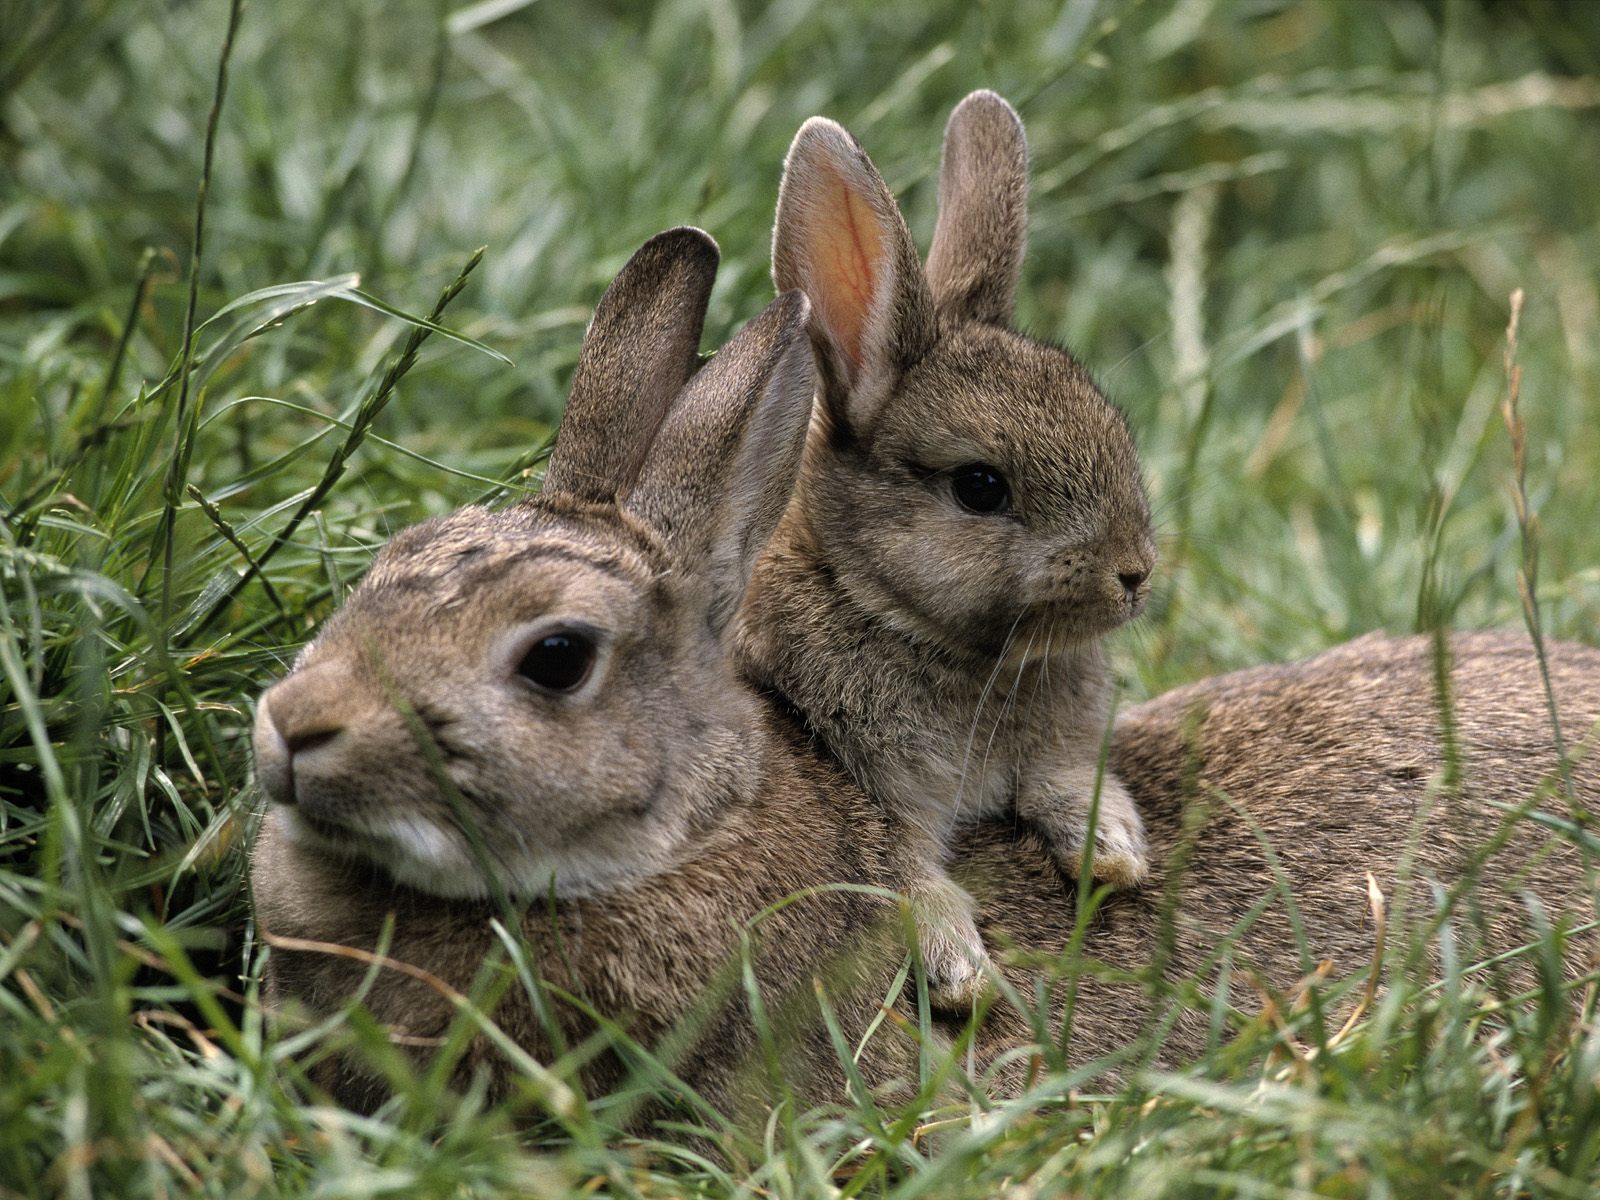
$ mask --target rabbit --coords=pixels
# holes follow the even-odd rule
[[[786,1032],[780,1060],[800,1100],[838,1101],[849,1081],[811,995],[818,978],[852,1047],[887,1002],[917,1015],[895,978],[906,947],[896,916],[873,889],[903,889],[896,825],[813,740],[795,713],[740,686],[728,625],[738,590],[797,473],[811,381],[803,298],[786,294],[690,379],[716,252],[705,235],[679,229],[647,243],[605,294],[586,338],[544,496],[498,514],[473,508],[400,535],[289,675],[262,697],[255,735],[258,781],[273,803],[251,848],[250,879],[271,1004],[330,1014],[358,995],[406,1053],[422,1061],[459,1015],[450,991],[470,992],[498,943],[487,866],[528,904],[519,929],[550,1004],[514,986],[491,1009],[496,1025],[519,1051],[543,1062],[595,1032],[595,1016],[615,1023],[717,1111],[759,1114],[774,1094],[757,1025],[727,975],[751,929],[752,972]],[[1153,887],[1111,894],[1083,936],[1081,953],[1147,979],[1218,976],[1213,951],[1248,911],[1264,910],[1233,948],[1272,988],[1291,988],[1319,958],[1358,972],[1374,951],[1362,872],[1392,892],[1404,870],[1420,881],[1458,879],[1507,818],[1495,802],[1523,803],[1547,784],[1556,762],[1530,643],[1514,634],[1454,638],[1454,706],[1464,788],[1443,813],[1430,816],[1431,778],[1444,760],[1430,643],[1370,637],[1303,663],[1208,679],[1125,712],[1114,729],[1110,761],[1150,823]],[[959,830],[953,863],[1012,986],[1031,996],[1042,964],[1053,969],[1075,936],[1076,891],[1037,832],[994,816]],[[1553,915],[1593,910],[1579,856],[1557,834],[1526,820],[1478,871],[1534,887]],[[1592,812],[1600,802],[1600,761],[1589,750],[1600,709],[1600,651],[1552,642],[1550,670],[1573,751],[1575,800]],[[1150,1028],[1160,992],[1083,977],[1068,1052],[1078,1063],[1124,1051]],[[1026,1016],[998,1002],[978,1029],[975,1053],[996,1095],[1025,1086],[1019,1051],[1039,1035]],[[567,707],[513,690],[497,701],[490,680],[521,667],[576,678],[571,645],[547,644],[547,612],[597,648]],[[866,1086],[895,1094],[917,1067],[899,1021],[881,1021],[856,1067]],[[507,1100],[526,1076],[491,1037],[473,1037],[454,1080]],[[387,1080],[356,1054],[325,1058],[315,1077],[348,1106],[370,1110],[386,1098]],[[606,1091],[628,1078],[630,1060],[611,1052],[584,1058],[583,1085]],[[1521,942],[1527,917],[1504,903],[1484,914],[1491,948]],[[1161,1051],[1172,1062],[1204,1045],[1209,1030],[1185,1012]],[[1306,932],[1302,956],[1266,845],[1272,846]],[[464,845],[445,777],[480,841]],[[384,950],[381,971],[349,952]]]
[[[542,976],[587,997],[602,1013],[638,1015],[630,1033],[649,1042],[697,1007],[712,975],[740,957],[742,929],[756,913],[816,881],[878,886],[891,875],[877,848],[848,834],[871,817],[868,802],[841,772],[810,754],[739,681],[729,647],[732,618],[751,569],[794,487],[815,385],[802,294],[781,295],[696,374],[697,348],[719,252],[705,233],[684,227],[655,237],[633,256],[603,296],[584,340],[566,413],[540,496],[499,512],[473,506],[400,532],[286,677],[261,696],[253,735],[257,777],[272,806],[254,847],[251,872],[256,918],[265,935],[374,948],[387,911],[398,915],[391,952],[466,990],[495,943],[487,919],[518,905]],[[774,1004],[830,973],[881,975],[882,999],[903,956],[883,897],[833,889],[761,921],[757,971]],[[323,1009],[345,998],[345,962],[289,943],[270,955],[269,994]],[[413,1041],[441,1035],[455,1010],[416,978],[395,975],[368,997],[374,1013]],[[547,1056],[561,1039],[542,1024],[528,996],[517,992],[495,1015],[518,1043]],[[358,1108],[377,1104],[383,1084],[354,1061],[339,1060],[325,1083]],[[754,1030],[730,1017],[734,1006],[709,1017],[701,1042],[723,1054],[754,1047]],[[878,1011],[866,987],[839,1019],[858,1036]],[[724,1102],[742,1086],[732,1075],[715,1087],[689,1047],[685,1071]],[[561,1035],[574,1042],[591,1031],[578,1008],[564,1008]],[[596,1087],[622,1077],[615,1057],[593,1066]],[[511,1087],[503,1059],[486,1068],[497,1097]],[[811,1055],[843,1087],[836,1055]]]
[[[1018,114],[994,92],[976,91],[958,105],[947,123],[939,182],[939,215],[925,273],[896,203],[867,155],[844,128],[822,117],[802,125],[785,160],[773,236],[773,276],[779,290],[801,289],[811,301],[810,331],[819,363],[819,395],[797,492],[756,572],[740,616],[738,647],[752,681],[792,706],[896,823],[927,970],[942,1004],[964,1007],[981,991],[985,953],[967,897],[944,868],[959,823],[1013,810],[1043,836],[1060,868],[1076,875],[1093,824],[1092,873],[1116,886],[1137,886],[1149,869],[1140,813],[1114,770],[1101,772],[1100,747],[1108,731],[1111,689],[1102,637],[1143,610],[1156,558],[1149,504],[1127,422],[1069,353],[1009,330],[1026,235],[1027,147]]]

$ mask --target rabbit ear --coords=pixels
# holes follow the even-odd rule
[[[946,128],[938,194],[939,215],[927,263],[927,279],[938,308],[961,318],[997,325],[1007,325],[1012,317],[1027,235],[1027,147],[1022,124],[1015,110],[993,91],[981,90],[969,94],[953,111]]]
[[[891,195],[869,158],[846,130],[831,120],[812,117],[798,131],[787,156],[774,229],[773,276],[779,290],[802,289],[812,305],[811,332],[820,360],[824,395],[833,413],[859,429],[869,425],[905,370],[927,351],[936,336],[933,305],[912,238]]]
[[[815,386],[814,358],[805,333],[810,307],[804,294],[789,290],[772,302],[695,376],[668,415],[624,507],[661,533],[687,571],[707,578],[711,592],[710,626],[720,635],[737,607],[755,562],[786,507],[798,475]]]
[[[632,484],[670,404],[694,370],[706,308],[719,261],[717,244],[702,230],[682,226],[652,237],[634,254],[610,284],[598,306],[582,343],[570,394],[544,484],[546,493],[562,493],[586,500],[608,503]]]

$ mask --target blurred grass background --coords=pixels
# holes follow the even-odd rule
[[[1027,330],[1068,344],[1127,411],[1144,453],[1164,542],[1157,602],[1118,647],[1129,701],[1207,673],[1307,654],[1367,630],[1520,625],[1503,354],[1510,293],[1526,290],[1519,349],[1531,500],[1540,514],[1539,600],[1549,635],[1600,642],[1600,3],[1545,0],[1070,0],[1066,3],[667,0],[659,4],[428,0],[256,0],[236,28],[206,194],[203,257],[193,266],[196,198],[230,8],[226,0],[0,0],[0,1007],[0,1195],[488,1194],[593,1179],[618,1194],[826,1190],[826,1159],[789,1146],[750,1176],[632,1174],[628,1158],[538,1159],[436,1095],[393,1122],[335,1118],[309,1101],[252,1007],[217,1007],[250,955],[239,940],[250,706],[396,528],[466,501],[533,486],[589,310],[612,274],[647,235],[686,221],[710,230],[724,250],[706,338],[712,347],[770,297],[766,252],[783,150],[806,115],[831,114],[863,140],[926,246],[944,117],[972,87],[992,86],[1020,107],[1033,151],[1032,231],[1019,316]],[[1070,1122],[1006,1135],[1015,1159],[950,1156],[858,1173],[856,1190],[988,1194],[1007,1171],[1026,1180],[1057,1158],[1084,1194],[1406,1194],[1407,1179],[1456,1195],[1584,1195],[1599,1147],[1592,1085],[1527,1129],[1526,1077],[1491,1086],[1487,1060],[1463,1046],[1443,1062],[1423,1043],[1369,1046],[1371,1087],[1329,1117],[1318,1077],[1264,1118],[1242,1089],[1186,1092],[1138,1138],[1113,1133],[1145,1100],[1134,1092],[1093,1113],[1098,1140]],[[426,315],[479,246],[484,259],[440,317],[456,341],[374,305]],[[189,387],[182,381],[191,270],[198,330]],[[1574,1041],[1560,1069],[1588,1070]],[[419,338],[414,367],[390,367]]]

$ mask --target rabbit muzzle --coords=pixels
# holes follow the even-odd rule
[[[1075,639],[1098,637],[1139,616],[1147,602],[1154,565],[1154,551],[1142,548],[1102,554],[1073,551],[1060,554],[1037,581],[1037,589],[1023,626],[1054,630],[1057,635]]]
[[[415,812],[402,779],[389,778],[411,760],[405,727],[393,710],[373,701],[354,674],[339,659],[327,659],[301,667],[262,695],[252,736],[258,782],[269,800],[292,812],[291,826],[325,844],[356,852],[372,851],[399,840],[413,846],[414,855],[427,861],[457,857],[445,852],[452,839],[441,826],[442,813]]]
[[[271,801],[291,807],[305,799],[296,785],[297,765],[305,778],[315,779],[336,763],[347,749],[338,743],[349,738],[351,691],[349,675],[337,662],[323,662],[296,671],[263,694],[257,713],[253,737],[258,782]]]
[[[425,892],[454,897],[474,897],[484,892],[476,866],[442,807],[422,805],[406,782],[407,730],[390,714],[363,710],[361,688],[334,660],[301,668],[264,694],[258,708],[253,737],[257,779],[266,796],[283,810],[285,836],[342,858],[370,862],[398,882]]]

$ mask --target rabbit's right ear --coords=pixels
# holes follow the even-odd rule
[[[715,242],[704,231],[682,226],[652,237],[631,257],[604,293],[583,340],[569,398],[545,479],[544,491],[607,503],[632,485],[671,403],[695,369],[704,318],[720,256]]]
[[[859,430],[868,428],[904,372],[930,349],[936,335],[933,303],[913,241],[898,208],[870,159],[845,129],[831,120],[814,116],[801,127],[789,149],[779,195],[773,242],[773,277],[779,290],[801,289],[812,305],[811,331],[821,365],[824,397],[834,418]]]
[[[946,128],[938,192],[939,214],[927,264],[927,280],[939,308],[961,318],[1002,326],[1011,321],[1027,237],[1027,147],[1021,120],[1011,105],[993,91],[981,90],[969,94],[953,111]]]
[[[710,588],[708,623],[720,636],[740,603],[756,561],[787,506],[799,472],[816,382],[813,354],[805,333],[810,307],[804,294],[792,290],[779,296],[701,369],[670,411],[623,506],[661,534],[685,572],[706,579]]]

